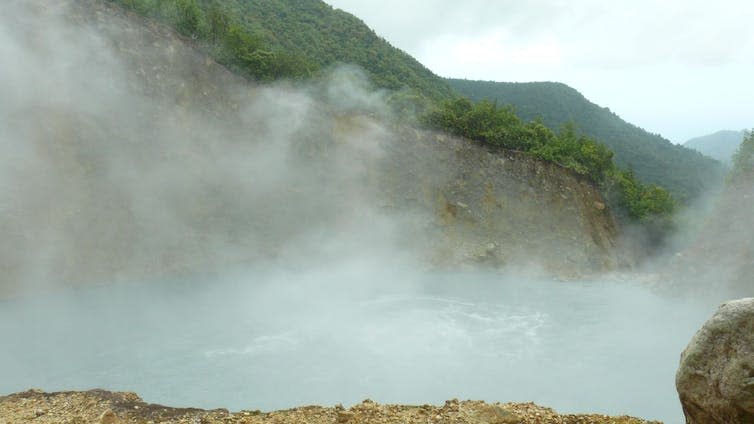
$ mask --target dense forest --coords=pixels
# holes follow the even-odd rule
[[[609,109],[600,107],[590,102],[574,89],[564,84],[548,82],[524,83],[505,83],[451,79],[447,80],[457,91],[475,101],[486,100],[495,101],[502,105],[511,105],[522,119],[529,120],[538,119],[549,128],[556,129],[572,121],[579,131],[602,142],[615,153],[615,160],[618,165],[632,171],[638,179],[645,183],[660,185],[666,188],[679,200],[686,201],[698,196],[704,189],[721,181],[725,171],[720,163],[693,150],[674,144],[658,135],[652,134],[623,120]]]
[[[314,76],[334,65],[344,63],[358,65],[365,69],[375,87],[396,91],[403,91],[405,95],[426,102],[454,97],[453,91],[443,79],[435,75],[411,56],[392,46],[357,18],[317,0],[111,0],[136,12],[171,25],[183,35],[192,38],[219,62],[254,80],[267,81],[283,78],[305,78]]]

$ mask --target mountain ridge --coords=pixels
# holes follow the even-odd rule
[[[682,200],[690,200],[722,180],[723,170],[717,162],[695,151],[676,145],[656,134],[652,134],[622,119],[608,108],[598,106],[590,101],[574,88],[559,82],[503,82],[448,79],[450,85],[460,93],[476,101],[485,100],[495,101],[501,105],[511,105],[523,120],[541,119],[545,125],[555,130],[570,122],[574,123],[581,132],[603,143],[615,153],[615,160],[618,165],[632,170],[640,180],[667,188],[676,197]]]
[[[723,163],[728,166],[732,166],[732,158],[745,136],[746,130],[737,131],[731,130],[722,130],[714,133],[689,139],[683,145],[687,147],[698,151]]]

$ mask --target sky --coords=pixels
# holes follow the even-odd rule
[[[409,53],[438,75],[445,77],[501,81],[559,81],[574,87],[594,103],[609,108],[625,120],[677,143],[724,129],[737,130],[754,127],[754,2],[725,0],[715,2],[692,0],[511,0],[425,0],[408,2],[404,0],[325,0],[328,4],[356,15],[393,45]]]

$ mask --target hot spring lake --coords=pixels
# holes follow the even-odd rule
[[[566,412],[626,414],[673,423],[683,422],[673,380],[680,354],[696,330],[715,310],[719,300],[694,300],[661,295],[641,285],[623,282],[554,282],[509,280],[497,275],[468,273],[416,274],[355,266],[342,269],[255,271],[220,279],[116,285],[59,290],[40,295],[0,300],[0,395],[36,387],[49,391],[101,388],[136,392],[146,401],[174,406],[274,410],[309,404],[349,406],[366,398],[385,403],[438,404],[452,398],[497,401],[532,401]]]

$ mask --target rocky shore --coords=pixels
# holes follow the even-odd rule
[[[324,423],[353,424],[364,423],[439,424],[443,423],[468,424],[660,424],[656,421],[649,421],[625,416],[613,417],[602,415],[581,415],[559,414],[551,409],[531,403],[500,403],[490,404],[480,401],[468,401],[448,400],[443,406],[425,405],[416,406],[402,405],[383,405],[367,400],[350,408],[345,408],[339,405],[333,407],[307,406],[282,411],[264,412],[249,410],[232,413],[224,409],[206,410],[191,408],[174,408],[146,403],[135,393],[94,390],[83,392],[68,392],[46,393],[40,390],[30,390],[25,392],[0,397],[0,424],[30,423],[83,424],[137,424],[181,423],[190,424],[236,423],[251,424]]]

